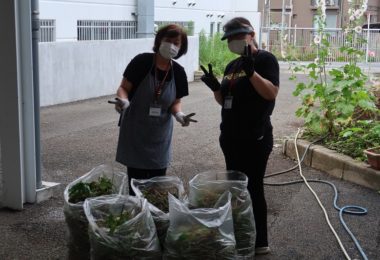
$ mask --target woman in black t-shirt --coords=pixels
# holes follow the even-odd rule
[[[171,159],[171,143],[173,128],[172,114],[182,126],[188,126],[190,122],[195,122],[190,115],[185,115],[181,110],[181,98],[188,95],[188,83],[184,68],[172,59],[177,59],[187,52],[188,43],[186,34],[178,25],[167,25],[158,31],[154,42],[153,53],[145,53],[137,55],[127,66],[123,74],[123,78],[117,92],[115,100],[115,109],[121,113],[120,129],[116,157],[116,161],[126,165],[128,170],[129,184],[132,178],[139,179],[146,179],[158,176],[164,176],[168,165]],[[130,195],[134,194],[130,186]]]
[[[222,106],[221,112],[222,120],[220,126],[220,143],[225,159],[227,170],[236,170],[245,173],[248,177],[248,189],[252,198],[252,205],[254,213],[257,233],[255,248],[256,254],[266,254],[270,252],[267,235],[267,209],[263,181],[268,159],[273,147],[273,141],[272,126],[270,120],[279,88],[279,65],[277,59],[269,52],[258,49],[253,28],[249,21],[242,17],[235,17],[225,24],[222,40],[227,39],[230,51],[241,56],[227,64],[221,85],[212,72],[212,67],[209,63],[209,71],[202,66],[201,67],[205,74],[201,79],[214,93],[215,100]]]

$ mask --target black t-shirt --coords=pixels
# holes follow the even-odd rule
[[[135,56],[127,66],[123,74],[124,77],[128,79],[132,83],[133,87],[132,91],[129,94],[129,99],[132,99],[135,92],[137,88],[145,77],[149,71],[154,77],[155,71],[155,66],[153,66],[154,58],[154,53],[142,53]],[[189,94],[188,89],[188,85],[187,76],[184,69],[181,65],[174,61],[172,66],[174,74],[174,78],[176,87],[176,98],[181,98]],[[157,69],[158,74],[157,78],[159,81],[163,79],[166,73],[167,72]],[[167,76],[166,81],[171,81],[171,72]]]
[[[223,99],[223,106],[226,96],[232,95],[232,108],[228,109],[222,108],[222,121],[220,126],[222,135],[228,136],[232,138],[243,139],[257,139],[263,135],[272,128],[270,121],[270,117],[275,105],[275,101],[267,100],[260,96],[251,84],[241,67],[242,63],[241,58],[237,58],[228,64],[225,70],[221,88]],[[264,78],[272,82],[275,86],[279,86],[279,65],[275,56],[269,52],[260,49],[254,56],[255,61],[254,64],[255,71]]]

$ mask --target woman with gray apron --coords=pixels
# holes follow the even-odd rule
[[[181,98],[188,95],[188,86],[187,77],[183,67],[171,59],[177,59],[186,53],[188,44],[186,33],[179,26],[171,24],[164,27],[157,32],[153,49],[154,53],[145,53],[137,55],[128,65],[123,75],[122,81],[117,91],[115,109],[121,113],[120,129],[117,149],[116,160],[127,166],[129,181],[129,185],[132,178],[139,179],[146,179],[158,176],[164,176],[168,165],[171,159],[171,142],[173,130],[172,114],[182,126],[188,126],[190,122],[197,122],[190,117],[195,114],[185,115],[181,110]],[[130,187],[130,194],[134,195]]]

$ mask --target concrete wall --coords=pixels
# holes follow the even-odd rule
[[[115,94],[117,88],[122,78],[122,74],[126,66],[133,57],[142,52],[152,52],[153,38],[146,39],[137,39],[110,41],[55,42],[53,43],[40,43],[39,52],[40,78],[40,105],[45,106],[52,105],[108,95]],[[194,71],[198,70],[199,50],[199,38],[194,36],[189,38],[189,44],[188,53],[177,61],[185,68],[189,81],[193,81],[194,77]]]

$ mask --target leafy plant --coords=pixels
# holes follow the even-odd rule
[[[378,121],[370,120],[361,120],[356,122],[355,126],[347,128],[340,132],[338,136],[334,138],[327,139],[325,142],[326,146],[339,152],[349,155],[354,158],[362,161],[366,160],[366,156],[363,154],[363,150],[380,145],[380,124]]]
[[[367,7],[364,3],[360,8],[355,10],[352,2],[349,10],[350,18],[350,22],[345,30],[346,38],[345,44],[340,48],[340,52],[350,57],[348,63],[338,68],[327,71],[326,66],[327,60],[330,54],[330,43],[327,39],[328,33],[324,31],[326,24],[326,7],[324,1],[317,1],[318,9],[318,14],[315,19],[319,27],[314,36],[314,45],[316,49],[318,57],[312,62],[304,66],[299,66],[294,70],[298,71],[302,70],[307,71],[310,79],[309,83],[299,82],[293,94],[302,97],[302,105],[296,110],[296,115],[304,118],[306,127],[318,127],[320,132],[326,132],[330,134],[337,134],[343,129],[351,124],[355,110],[357,107],[365,111],[375,110],[374,99],[366,85],[367,77],[358,65],[358,61],[363,60],[364,54],[360,47],[365,41],[360,34],[361,30],[360,26],[363,14]]]
[[[112,213],[107,216],[105,220],[105,227],[109,228],[109,233],[112,234],[114,233],[115,229],[124,223],[132,218],[133,216],[130,212],[126,211],[123,209],[120,214],[116,215],[112,214]]]
[[[106,177],[99,177],[98,181],[94,181],[90,183],[80,182],[72,186],[69,190],[69,202],[72,203],[76,203],[84,201],[86,198],[93,197],[110,194],[112,193],[113,187],[112,180]]]
[[[94,225],[89,230],[89,234],[91,246],[91,259],[153,259],[162,259],[161,255],[161,251],[152,218],[147,207],[143,207],[139,200],[132,196],[126,197],[121,201],[116,201],[112,200],[101,205],[97,204],[92,208],[92,212],[96,225],[92,221],[89,225]]]
[[[328,138],[324,141],[327,146],[356,158],[363,159],[363,149],[373,145],[376,137],[379,123],[376,119],[379,111],[375,104],[375,97],[368,84],[368,78],[357,64],[364,59],[365,53],[361,48],[366,41],[362,36],[362,31],[361,27],[363,15],[367,8],[367,0],[353,1],[349,1],[350,5],[348,12],[350,17],[349,22],[344,32],[346,41],[339,50],[342,56],[348,57],[347,63],[337,68],[327,70],[326,65],[331,53],[330,43],[327,39],[328,34],[325,30],[326,24],[326,6],[324,0],[318,0],[316,22],[318,26],[314,36],[314,45],[317,56],[313,62],[303,66],[292,63],[291,68],[293,72],[291,79],[297,80],[295,72],[303,71],[309,75],[309,82],[299,82],[292,95],[301,97],[302,103],[296,112],[296,116],[304,118],[304,124],[306,128],[307,136],[321,136],[328,135]],[[363,115],[367,116],[372,122],[367,124],[363,123]],[[286,59],[291,60],[290,55]]]

